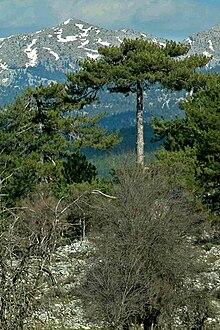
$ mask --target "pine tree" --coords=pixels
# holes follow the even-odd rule
[[[117,138],[117,132],[109,133],[106,129],[101,129],[98,123],[100,116],[90,117],[79,110],[82,100],[67,95],[65,84],[52,84],[51,86],[45,87],[42,85],[33,90],[29,88],[11,104],[1,109],[0,114],[0,140],[1,144],[0,167],[1,176],[8,178],[6,187],[1,191],[9,197],[6,198],[14,203],[16,199],[26,195],[30,191],[39,183],[59,182],[63,175],[63,163],[69,156],[84,147],[89,146],[99,149],[111,148],[120,141]]]
[[[172,121],[167,121],[156,119],[154,119],[154,127],[157,138],[160,139],[165,138],[165,148],[170,152],[175,153],[183,152],[187,154],[191,153],[191,158],[195,158],[193,171],[195,178],[202,188],[202,190],[210,201],[213,207],[218,208],[220,192],[220,111],[220,74],[210,74],[203,77],[206,79],[206,85],[181,104],[181,108],[185,111],[185,118]]]
[[[98,49],[101,56],[100,60],[94,60],[88,59],[80,63],[81,69],[76,73],[71,73],[67,75],[70,81],[69,89],[83,96],[85,96],[95,99],[98,90],[106,88],[111,92],[118,92],[127,94],[132,93],[136,93],[137,104],[136,113],[137,135],[137,164],[142,166],[144,163],[144,148],[143,125],[143,91],[149,89],[151,85],[157,82],[170,89],[178,90],[191,88],[193,79],[192,78],[196,68],[200,67],[206,64],[208,60],[205,56],[195,55],[187,57],[180,57],[187,54],[188,48],[187,46],[173,42],[174,41],[167,42],[165,46],[161,46],[156,43],[143,40],[125,40],[119,47],[113,46]]]
[[[78,152],[74,153],[73,153],[69,156],[67,156],[63,164],[63,172],[64,180],[65,180],[67,184],[77,183],[81,183],[84,181],[91,183],[95,179],[97,175],[97,171],[95,166],[89,162],[87,160],[85,155]]]

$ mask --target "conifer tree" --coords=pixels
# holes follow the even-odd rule
[[[63,175],[63,163],[65,159],[83,147],[90,146],[97,149],[101,149],[110,148],[119,141],[117,138],[117,133],[109,133],[106,129],[101,129],[97,122],[101,116],[90,117],[79,110],[81,102],[89,102],[92,100],[77,100],[73,95],[69,98],[64,84],[52,84],[51,86],[45,87],[42,85],[33,90],[29,88],[11,104],[2,108],[0,112],[0,141],[1,145],[0,156],[0,173],[9,178],[6,187],[2,190],[14,203],[16,199],[26,195],[30,191],[34,188],[37,183],[50,182],[59,182]]]
[[[75,93],[79,93],[80,95],[95,98],[98,90],[106,88],[111,92],[118,92],[127,94],[132,93],[136,93],[137,104],[136,113],[137,135],[136,147],[137,153],[137,164],[142,166],[144,163],[144,148],[143,125],[143,92],[156,82],[161,83],[164,87],[175,90],[188,89],[196,82],[192,78],[196,68],[200,67],[206,64],[209,59],[204,56],[194,55],[187,57],[182,56],[187,54],[188,48],[186,45],[176,43],[172,41],[167,42],[164,47],[156,43],[143,40],[125,40],[119,47],[113,46],[98,49],[101,56],[100,60],[96,60],[88,59],[80,63],[81,69],[76,73],[71,73],[67,75],[70,82],[69,88]]]
[[[157,139],[165,139],[165,147],[168,152],[178,153],[182,151],[186,155],[190,153],[193,159],[195,180],[199,183],[202,190],[207,196],[211,202],[212,206],[216,209],[220,207],[219,203],[220,189],[220,102],[220,74],[211,74],[204,76],[206,84],[184,102],[180,104],[185,113],[185,118],[172,121],[167,121],[154,118],[154,127]]]

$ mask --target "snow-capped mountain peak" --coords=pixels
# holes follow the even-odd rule
[[[33,33],[22,34],[10,36],[6,38],[0,38],[0,99],[1,105],[12,100],[14,95],[23,91],[28,86],[35,87],[41,83],[48,84],[52,81],[64,81],[66,72],[78,69],[77,60],[87,58],[96,59],[99,57],[98,48],[113,45],[119,45],[125,38],[132,39],[140,38],[145,39],[149,39],[164,46],[166,41],[154,36],[154,37],[145,32],[139,32],[127,29],[115,30],[104,29],[74,18],[70,18],[57,26],[40,30]],[[219,71],[220,65],[220,24],[207,31],[195,33],[183,41],[191,46],[189,54],[198,53],[212,57],[208,67],[215,71]],[[171,104],[166,96],[166,102],[162,105],[168,109]],[[152,100],[152,104],[156,103]]]
[[[33,33],[15,35],[0,39],[0,93],[2,103],[8,102],[18,92],[23,90],[28,86],[35,86],[42,82],[47,84],[54,80],[65,80],[65,72],[75,70],[77,66],[76,63],[78,59],[91,58],[96,60],[99,56],[97,48],[112,45],[118,45],[126,38],[136,39],[137,38],[151,38],[147,34],[126,29],[120,30],[108,30],[95,26],[74,18],[70,18],[57,26],[40,30]]]

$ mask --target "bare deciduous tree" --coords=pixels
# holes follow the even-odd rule
[[[115,187],[116,200],[104,201],[97,214],[103,231],[93,236],[95,247],[94,257],[87,271],[85,282],[82,287],[81,293],[86,311],[88,316],[103,322],[115,329],[128,328],[133,324],[143,324],[145,329],[150,329],[154,326],[158,327],[162,324],[164,329],[172,329],[176,315],[185,322],[183,315],[180,311],[196,309],[193,315],[193,323],[196,329],[202,329],[198,325],[203,323],[208,314],[208,308],[205,299],[200,300],[201,293],[194,289],[197,277],[202,268],[198,261],[198,250],[194,242],[198,228],[203,219],[202,209],[195,203],[191,195],[179,189],[178,184],[174,185],[170,175],[172,171],[142,170],[132,170],[127,169],[118,174]],[[199,300],[201,305],[194,303],[196,296]],[[192,320],[188,312],[188,325]]]
[[[27,199],[21,207],[12,209],[1,207],[0,252],[0,328],[3,330],[22,330],[30,319],[39,311],[44,303],[45,295],[48,289],[55,288],[57,284],[50,269],[51,261],[51,256],[59,243],[65,220],[66,212],[68,208],[62,204],[62,200],[58,201],[46,194],[42,192]]]

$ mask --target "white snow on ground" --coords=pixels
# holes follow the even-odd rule
[[[124,42],[119,38],[121,37],[117,37],[117,39],[120,43]]]
[[[1,42],[6,39],[4,38],[0,38],[0,42]]]
[[[159,45],[163,47],[167,46],[166,45],[166,43],[160,42]]]
[[[26,53],[29,60],[29,62],[24,66],[28,67],[30,66],[32,67],[36,65],[37,63],[37,48],[32,49],[32,48],[36,43],[37,39],[33,39],[31,43],[27,47],[24,51]]]
[[[96,59],[101,55],[97,54],[88,53],[86,54],[89,58],[94,59]]]
[[[82,30],[83,28],[83,24],[81,24],[75,23],[75,27],[76,26],[80,29]]]
[[[208,40],[209,48],[210,50],[215,51],[213,47],[212,41],[210,40]]]
[[[204,55],[208,57],[211,57],[212,55],[206,51],[204,51],[203,54]]]
[[[125,33],[128,31],[125,29],[120,30]]]
[[[193,43],[192,39],[188,38],[186,40],[190,45],[190,47]]]
[[[104,46],[108,46],[111,44],[109,42],[103,41],[101,39],[100,37],[96,43],[100,44]]]
[[[2,82],[5,83],[9,81],[9,78],[6,78],[2,79]]]
[[[6,62],[2,63],[1,64],[2,60],[1,58],[0,60],[0,69],[2,69],[0,72],[1,73],[5,70],[9,69],[8,68],[8,66]]]
[[[96,34],[99,34],[101,32],[98,28],[96,31]]]
[[[96,50],[90,49],[85,47],[84,50],[95,53],[98,53],[98,50]]]
[[[6,42],[2,42],[0,45],[0,48],[2,48],[5,43]]]
[[[48,36],[49,38],[53,37],[50,33]]]
[[[78,37],[79,36],[68,36],[64,38],[62,38],[62,34],[63,30],[61,29],[56,32],[55,33],[57,36],[58,42],[61,42],[62,43],[76,41]]]
[[[76,25],[81,31],[82,29],[83,33],[80,33],[80,37],[87,37],[88,35],[88,31],[89,31],[94,27],[92,26],[91,26],[88,28],[87,29],[83,28],[83,24],[81,24],[75,23],[75,27]]]
[[[77,36],[67,36],[66,38],[62,38],[60,35],[60,39],[58,36],[58,41],[61,42],[69,42],[76,41],[77,40]]]
[[[65,25],[70,24],[68,23],[72,20],[70,19],[69,19],[65,21],[64,22],[63,24]]]
[[[36,30],[35,34],[38,34],[42,32],[41,30],[37,31]]]
[[[50,53],[51,54],[54,56],[56,61],[59,60],[59,55],[53,51],[49,48],[45,47],[43,47],[43,49],[48,50]]]
[[[141,36],[145,38],[147,37],[147,35],[143,33],[141,33]]]
[[[78,46],[78,48],[82,48],[87,45],[89,44],[89,40],[84,40],[86,41],[82,42],[80,46]]]

